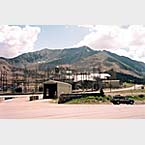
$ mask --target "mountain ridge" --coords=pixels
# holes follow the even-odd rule
[[[34,66],[38,65],[40,70],[46,70],[49,68],[54,67],[57,65],[68,64],[73,68],[78,70],[85,71],[89,70],[90,72],[93,68],[97,68],[101,67],[101,71],[104,72],[108,71],[113,68],[116,72],[134,76],[139,78],[144,77],[145,73],[145,63],[130,59],[130,58],[124,56],[120,56],[114,53],[105,50],[101,51],[97,51],[92,49],[91,48],[86,46],[82,46],[82,47],[71,48],[59,49],[51,49],[45,48],[43,49],[38,51],[25,53],[13,58],[8,59],[8,58],[1,57],[0,59],[7,62],[9,65],[14,66],[21,67],[28,66]]]

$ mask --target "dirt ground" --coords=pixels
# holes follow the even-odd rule
[[[64,119],[62,118],[71,119],[138,119],[144,119],[145,117],[145,105],[114,105],[110,104],[92,105],[82,104],[84,105],[78,104],[80,105],[60,104],[52,103],[51,100],[45,100],[29,101],[28,98],[16,98],[14,99],[2,101],[0,103],[0,118],[3,119],[29,119],[34,118],[41,119]]]

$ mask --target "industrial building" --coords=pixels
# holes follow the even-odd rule
[[[103,87],[106,88],[120,88],[122,84],[120,80],[103,80],[102,83],[103,83]]]
[[[44,82],[43,93],[43,99],[54,99],[58,98],[61,94],[68,94],[72,93],[72,85],[67,83],[62,82],[58,81],[50,80],[46,82]]]

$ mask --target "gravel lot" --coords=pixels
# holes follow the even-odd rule
[[[96,105],[78,104],[80,105],[60,104],[50,103],[49,100],[46,100],[28,101],[28,98],[16,98],[11,100],[1,101],[0,104],[0,118],[3,119],[27,119],[31,118],[46,119],[63,119],[61,118],[70,119],[145,119],[145,105],[122,105],[102,104]]]

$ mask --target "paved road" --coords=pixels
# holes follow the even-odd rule
[[[140,89],[142,89],[140,88],[144,85],[139,85],[137,84],[131,87],[123,88],[119,88],[113,89],[112,87],[111,92],[116,92],[127,91],[137,89],[135,90]],[[110,93],[110,88],[108,89],[104,89],[102,90],[106,93]],[[87,93],[100,93],[99,89],[98,91],[92,91],[94,92],[88,91],[90,92],[84,92]],[[81,91],[81,90],[80,89],[80,91]]]
[[[118,106],[110,104],[106,105],[71,105],[59,104],[49,103],[48,100],[41,100],[29,102],[28,99],[24,98],[15,98],[17,99],[2,101],[4,102],[0,102],[0,118],[3,119],[18,119],[37,118],[39,119],[44,118],[59,119],[63,118],[70,119],[116,119],[125,119],[123,118],[130,119],[134,119],[138,118],[141,119],[145,119],[145,105],[120,105]]]
[[[120,91],[124,91],[138,89],[142,89],[140,88],[144,85],[137,85],[137,84],[131,87],[123,88],[114,89],[111,89],[111,92],[115,92],[118,91],[116,92]],[[110,92],[110,89],[104,89],[104,92]]]

